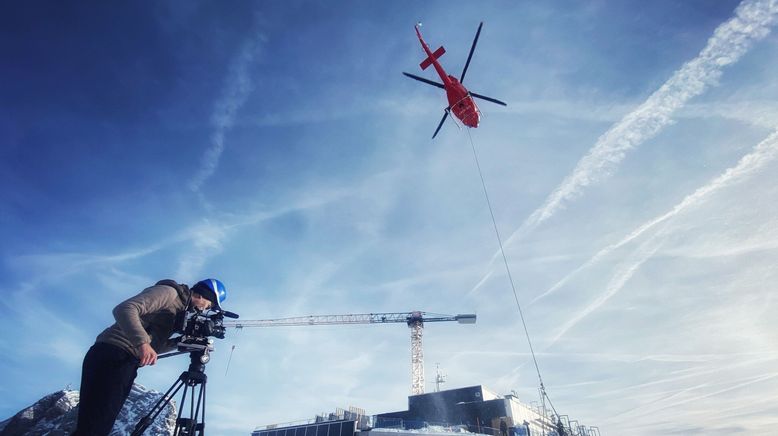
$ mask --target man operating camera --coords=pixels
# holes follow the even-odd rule
[[[116,418],[131,389],[139,367],[155,364],[159,354],[176,349],[176,340],[170,338],[187,311],[202,311],[212,308],[221,310],[220,304],[226,297],[226,290],[222,282],[215,279],[204,279],[190,289],[187,285],[179,284],[172,280],[163,280],[116,306],[113,311],[116,322],[101,333],[87,353],[83,363],[77,427],[72,436],[100,436],[109,434]]]

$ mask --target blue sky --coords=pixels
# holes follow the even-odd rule
[[[448,122],[434,141],[429,140],[446,104],[440,91],[402,77],[401,71],[435,78],[417,67],[424,57],[412,29],[418,20],[429,46],[445,45],[442,65],[458,76],[479,21],[485,23],[465,84],[473,91],[507,101],[508,108],[482,103],[483,123],[471,133],[546,387],[556,409],[608,434],[767,434],[778,422],[774,398],[778,391],[775,283],[778,242],[778,104],[778,40],[774,33],[778,3],[766,1],[739,1],[500,2],[232,2],[32,3],[5,5],[0,16],[0,95],[2,99],[0,166],[1,307],[0,418],[9,416],[46,394],[79,381],[81,359],[117,303],[163,277],[190,283],[214,275],[229,287],[227,307],[250,319],[337,313],[395,312],[478,313],[477,325],[431,324],[424,332],[428,381],[439,361],[451,388],[481,383],[502,394],[515,390],[525,402],[537,401],[537,379],[496,241],[466,131]],[[309,418],[316,413],[353,405],[374,413],[405,409],[410,382],[409,331],[401,325],[243,330],[220,342],[209,369],[209,427],[219,434],[243,435],[258,425]],[[160,391],[170,385],[187,363],[169,359],[141,372],[137,382]],[[237,346],[225,376],[230,346]]]

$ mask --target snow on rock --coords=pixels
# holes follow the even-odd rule
[[[75,428],[78,413],[79,391],[71,390],[61,390],[44,397],[32,405],[22,410],[12,417],[0,423],[0,436],[65,436],[70,434]],[[147,389],[141,385],[135,384],[116,420],[110,436],[125,436],[130,435],[138,420],[145,415],[163,394]],[[146,431],[145,435],[172,435],[175,424],[176,414],[175,405],[172,401]]]

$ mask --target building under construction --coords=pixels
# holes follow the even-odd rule
[[[308,421],[259,427],[252,432],[252,436],[355,436],[357,432],[362,436],[400,436],[406,434],[448,435],[454,433],[471,433],[498,436],[600,436],[599,428],[582,425],[564,416],[555,421],[542,408],[530,406],[519,401],[515,395],[500,396],[479,385],[474,386],[408,396],[408,410],[368,416],[363,410],[355,408],[317,417]]]

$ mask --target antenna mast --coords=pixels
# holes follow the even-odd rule
[[[436,376],[435,383],[436,385],[435,392],[440,392],[440,385],[444,383],[445,383],[445,378],[448,376],[441,374],[440,369],[440,364],[436,362]]]

